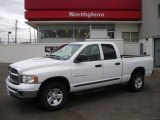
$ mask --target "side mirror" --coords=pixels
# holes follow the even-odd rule
[[[74,61],[74,63],[78,63],[87,61],[87,59],[86,55],[79,55]]]
[[[47,57],[50,55],[48,54],[44,55]]]

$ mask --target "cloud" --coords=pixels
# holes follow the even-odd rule
[[[5,17],[1,16],[0,15],[0,20],[5,21],[3,20],[7,20]]]
[[[22,14],[24,10],[24,0],[0,0],[1,4],[0,5],[1,9],[5,9],[3,10],[7,11],[11,13]]]
[[[19,41],[23,41],[29,39],[29,32],[28,28],[31,27],[26,24],[25,25],[25,21],[27,21],[24,17],[24,10],[25,12],[24,5],[24,0],[0,0],[0,39],[1,37],[3,41],[7,41],[7,37],[8,31],[11,31],[12,32],[12,36],[14,37],[15,31],[15,21],[18,20],[18,35]],[[32,30],[33,32],[33,29]]]

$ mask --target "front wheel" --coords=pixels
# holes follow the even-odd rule
[[[130,90],[136,92],[141,91],[144,85],[144,75],[142,73],[136,72],[134,73],[133,73],[129,82],[129,86]]]
[[[60,83],[58,83],[52,82],[54,83],[47,84],[43,89],[41,92],[39,97],[40,99],[41,106],[46,110],[53,111],[51,110],[56,110],[60,109],[64,105],[66,101],[68,96],[68,92],[66,86]]]

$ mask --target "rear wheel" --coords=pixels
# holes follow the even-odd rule
[[[136,92],[141,91],[144,85],[144,74],[140,72],[134,72],[131,77],[130,81],[129,82],[129,86],[130,90]]]
[[[68,96],[68,92],[66,86],[60,83],[56,83],[54,82],[46,85],[45,86],[41,92],[39,97],[40,99],[41,106],[46,110],[53,111],[51,110],[56,110],[60,109],[64,105],[66,101]]]

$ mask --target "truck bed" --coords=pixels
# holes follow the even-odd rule
[[[127,58],[140,57],[147,57],[151,55],[121,55],[121,58]]]

